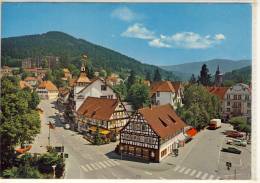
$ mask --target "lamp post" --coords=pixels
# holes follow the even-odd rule
[[[54,165],[52,166],[53,170],[53,177],[55,180],[55,171],[56,165]]]
[[[151,155],[151,156],[154,161],[155,155],[154,150],[153,152],[152,150]]]
[[[122,156],[123,146],[120,146],[121,159],[122,161]]]

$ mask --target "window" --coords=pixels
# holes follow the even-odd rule
[[[147,127],[144,123],[142,126],[142,131],[146,131],[147,129]]]
[[[107,98],[107,96],[100,96],[100,98]]]
[[[227,99],[230,99],[230,94],[228,94],[227,97]]]
[[[157,97],[160,97],[160,92],[157,92]]]
[[[160,105],[160,101],[158,99],[156,102],[156,105]]]
[[[245,100],[249,100],[249,95],[245,95]]]
[[[237,100],[237,95],[234,95],[234,100]]]
[[[230,108],[227,108],[227,112],[230,112]]]
[[[241,108],[241,102],[238,102],[238,108]]]
[[[161,153],[161,157],[165,156],[167,153],[167,149],[164,149]]]
[[[230,102],[227,102],[227,106],[230,106]]]
[[[247,107],[251,107],[251,103],[247,103]]]
[[[238,95],[238,100],[241,100],[241,95]]]
[[[106,91],[107,90],[107,86],[105,85],[101,85],[101,91]]]

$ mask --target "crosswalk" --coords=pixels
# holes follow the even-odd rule
[[[176,172],[191,176],[191,177],[204,180],[212,180],[216,179],[214,180],[219,180],[221,177],[211,174],[210,174],[206,172],[199,171],[195,169],[190,168],[183,166],[177,165],[173,170]]]
[[[120,165],[120,163],[115,160],[107,160],[98,162],[92,163],[90,163],[83,165],[80,166],[82,170],[86,172],[95,171],[100,169],[109,168],[107,167],[112,167]]]

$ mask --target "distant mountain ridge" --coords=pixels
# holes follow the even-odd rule
[[[166,71],[156,66],[142,63],[141,62],[122,54],[113,50],[94,44],[82,39],[78,39],[72,36],[62,32],[55,31],[51,31],[43,34],[20,36],[16,37],[2,38],[1,47],[2,45],[2,65],[8,63],[13,63],[13,67],[14,66],[21,63],[20,59],[36,56],[43,56],[50,55],[57,56],[61,57],[62,62],[72,63],[80,67],[80,56],[83,54],[87,54],[89,63],[93,66],[94,69],[98,70],[102,69],[109,70],[113,72],[117,72],[126,73],[130,70],[134,70],[137,74],[145,76],[146,72],[150,72],[152,76],[155,69],[159,68],[161,74],[163,78],[167,78],[171,79],[176,80],[177,77],[169,71]]]
[[[198,76],[200,72],[202,64],[206,64],[211,74],[214,75],[218,66],[220,67],[220,71],[223,73],[230,72],[233,70],[239,69],[251,65],[251,60],[239,60],[237,61],[225,59],[214,59],[212,60],[197,62],[186,63],[177,65],[162,66],[160,67],[166,70],[171,71],[174,73],[178,73],[179,77],[180,77],[185,80],[188,80],[193,73],[196,76]]]
[[[252,66],[247,66],[236,70],[234,70],[231,72],[229,72],[225,73],[223,77],[224,81],[230,80],[231,81],[236,82],[234,83],[242,82],[248,84],[251,82],[252,72]]]

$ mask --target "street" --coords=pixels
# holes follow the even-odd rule
[[[160,179],[234,179],[234,171],[236,168],[236,179],[250,179],[251,153],[250,146],[244,147],[235,147],[243,151],[240,155],[223,152],[220,151],[222,147],[225,147],[226,137],[222,132],[232,127],[228,124],[222,124],[222,127],[216,130],[204,130],[197,134],[194,139],[180,148],[178,158],[171,155],[160,163],[152,163],[146,162],[123,155],[121,161],[121,156],[114,152],[115,147],[118,142],[97,146],[91,144],[79,134],[70,130],[65,130],[58,117],[54,101],[46,100],[42,100],[39,106],[45,112],[41,115],[42,125],[41,133],[36,138],[32,148],[30,152],[45,152],[48,144],[48,121],[54,120],[56,125],[56,129],[51,129],[51,146],[59,146],[64,145],[65,149],[65,153],[69,153],[69,157],[66,161],[66,169],[65,178],[72,179]],[[233,165],[229,172],[225,166],[226,161],[232,161]]]

